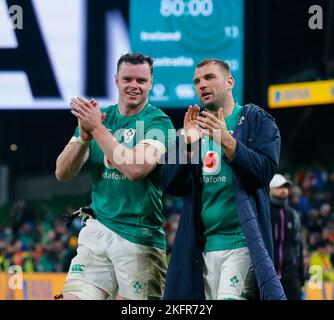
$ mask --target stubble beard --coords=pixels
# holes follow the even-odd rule
[[[210,102],[206,104],[202,103],[205,108],[212,112],[217,113],[220,108],[224,108],[225,103],[226,99],[221,98],[219,102],[218,99],[214,101]]]
[[[221,106],[215,101],[209,102],[205,104],[205,101],[201,100],[202,104],[205,108],[206,109],[212,112],[218,112],[218,110]]]

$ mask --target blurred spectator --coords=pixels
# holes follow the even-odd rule
[[[176,213],[180,214],[181,213],[183,204],[182,199],[181,197],[167,196],[166,198],[165,196],[164,207],[164,215],[167,219],[171,214]]]
[[[323,221],[318,210],[313,208],[309,212],[306,219],[305,224],[309,232],[310,231],[312,233],[316,233],[321,234],[323,227],[324,227],[323,222]]]
[[[13,234],[15,238],[18,236],[18,232],[21,226],[25,223],[34,223],[35,218],[35,214],[33,210],[30,206],[28,206],[24,200],[18,200],[14,205],[11,212],[12,224]]]
[[[76,252],[77,247],[77,243],[78,239],[77,236],[73,235],[68,239],[67,245],[67,249],[64,255],[62,271],[66,273],[69,269],[71,262],[71,260],[76,256],[77,250]]]
[[[51,244],[45,244],[43,247],[43,251],[36,268],[38,272],[52,272],[59,271],[58,269],[57,271],[57,267],[59,260],[55,251],[53,243],[49,243]]]
[[[328,178],[328,179],[325,184],[325,190],[327,190],[333,197],[334,191],[334,171],[333,171],[329,173]]]
[[[308,233],[307,237],[308,251],[311,252],[315,251],[317,249],[318,243],[319,242],[321,238],[321,234],[320,233],[316,233],[312,232],[310,233]]]
[[[322,269],[323,280],[326,281],[334,281],[334,269],[330,257],[331,259],[332,248],[332,244],[326,240],[323,239],[318,242],[317,247],[317,251],[313,252],[310,258],[310,267],[315,266],[321,267]]]
[[[302,219],[305,215],[306,216],[310,209],[310,205],[309,201],[307,197],[303,195],[301,188],[298,186],[293,186],[291,189],[291,202],[290,202],[292,207],[302,214]]]
[[[11,262],[12,262],[13,265],[17,265],[21,266],[23,271],[26,272],[33,272],[35,269],[33,258],[33,256],[30,251],[28,245],[17,240],[14,244],[13,246],[14,250]]]
[[[176,232],[178,227],[179,220],[183,205],[182,198],[168,195],[166,195],[164,203],[164,207],[163,214],[165,218],[165,222],[163,226],[165,232],[167,245],[167,252],[166,254],[167,262],[169,262],[170,255],[174,244]]]
[[[322,221],[322,226],[325,227],[328,223],[331,217],[331,206],[327,203],[325,203],[321,205],[320,210],[320,217]]]
[[[167,251],[167,259],[169,259],[169,256],[173,247],[176,233],[177,230],[180,217],[180,214],[175,212],[170,214],[164,225],[165,233],[166,231]]]
[[[18,231],[18,239],[21,243],[25,244],[28,248],[31,248],[35,242],[36,241],[34,227],[31,223],[27,222],[25,222],[20,228]]]
[[[288,300],[301,300],[301,289],[304,284],[304,269],[303,250],[301,232],[301,221],[298,213],[293,208],[289,207],[288,202],[289,193],[288,188],[293,184],[282,175],[276,174],[270,183],[270,206],[274,245],[274,262],[276,271],[281,282]]]
[[[324,228],[323,233],[323,238],[327,240],[331,243],[334,244],[334,217],[331,217],[329,221],[327,222],[327,226]]]

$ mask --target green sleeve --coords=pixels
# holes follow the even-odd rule
[[[165,116],[161,116],[161,117],[154,118],[145,129],[144,136],[146,141],[147,140],[156,140],[162,143],[166,148],[167,149],[173,145],[174,145],[176,137],[175,130],[173,125],[169,117]]]

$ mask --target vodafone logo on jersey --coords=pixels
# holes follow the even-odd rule
[[[218,173],[219,173],[221,164],[220,161],[220,157],[218,153],[214,151],[207,151],[203,163],[203,168],[202,170],[204,175],[214,175]]]
[[[106,156],[105,154],[104,157],[104,165],[109,169],[115,169],[115,168]]]

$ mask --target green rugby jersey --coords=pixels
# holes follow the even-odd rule
[[[114,167],[110,163],[94,139],[90,146],[90,156],[92,187],[91,197],[92,201],[91,206],[95,213],[98,220],[107,227],[129,241],[140,244],[166,249],[165,233],[162,227],[164,220],[162,213],[162,199],[163,189],[158,185],[155,169],[142,180],[132,181]],[[175,133],[173,125],[169,117],[159,109],[148,103],[140,113],[132,116],[124,116],[120,114],[118,105],[113,105],[101,110],[107,114],[103,124],[114,136],[118,142],[131,149],[140,142],[144,140],[158,148],[158,150],[165,149],[175,141]],[[75,134],[77,137],[79,132],[77,127]]]
[[[239,248],[246,246],[243,233],[240,224],[236,206],[234,192],[232,182],[232,172],[231,168],[223,159],[224,152],[220,145],[218,145],[206,135],[202,141],[202,157],[203,161],[202,176],[203,189],[202,198],[202,219],[204,227],[205,251],[212,251],[227,250]],[[225,118],[227,128],[230,132],[233,131],[240,118],[243,107],[236,103],[231,115]]]

